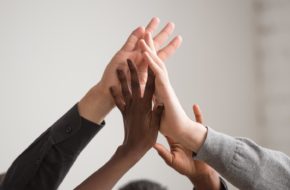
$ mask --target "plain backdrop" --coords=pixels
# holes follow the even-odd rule
[[[172,84],[186,112],[193,118],[192,109],[192,104],[197,103],[202,107],[206,124],[217,130],[233,135],[250,137],[259,143],[260,137],[257,129],[256,110],[256,91],[254,53],[254,38],[252,1],[225,0],[213,1],[207,0],[159,1],[147,0],[136,1],[88,0],[79,1],[73,0],[52,0],[48,1],[26,0],[0,0],[0,146],[0,170],[5,171],[16,157],[36,138],[82,98],[89,89],[100,80],[103,71],[113,55],[122,45],[132,30],[141,25],[145,26],[153,16],[158,16],[161,20],[161,26],[172,20],[176,25],[175,35],[180,34],[183,38],[183,44],[177,51],[166,63]],[[123,140],[123,125],[120,113],[115,109],[106,119],[106,125],[81,154],[65,179],[59,189],[64,190],[71,189],[77,185],[106,162]],[[144,178],[157,181],[171,189],[192,189],[189,180],[169,168],[157,154],[154,150],[150,150],[146,156],[120,180],[114,189],[131,180]],[[160,137],[158,141],[164,143],[164,139]]]

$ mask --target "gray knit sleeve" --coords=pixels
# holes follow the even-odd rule
[[[208,128],[208,133],[204,144],[199,151],[195,159],[204,161],[215,169],[226,179],[235,186],[243,190],[283,190],[290,189],[290,158],[282,152],[274,151],[260,146],[251,140],[244,138],[236,138],[217,132],[210,128]]]

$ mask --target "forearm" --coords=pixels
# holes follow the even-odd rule
[[[133,166],[137,163],[142,156],[130,151],[122,146],[120,146],[116,151],[115,153],[108,162],[88,178],[78,186],[75,190],[111,190],[114,186],[125,173]]]
[[[193,178],[189,177],[190,180],[194,186],[195,187],[194,190],[209,190],[207,189],[214,190],[221,190],[221,184],[219,174],[214,170],[209,171],[206,175],[200,176],[197,178],[191,179]]]
[[[104,119],[109,112],[113,109],[115,105],[107,87],[100,82],[99,83],[89,90],[87,94],[82,98],[78,104],[78,107],[80,115],[88,120],[89,120],[95,123],[100,124]]]
[[[258,145],[249,139],[241,138],[235,138],[215,131],[209,128],[206,140],[204,144],[198,153],[196,158],[204,161],[210,165],[215,169],[232,184],[241,189],[288,189],[290,186],[290,160],[288,156],[282,153],[264,148]]]

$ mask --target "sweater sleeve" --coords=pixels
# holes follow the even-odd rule
[[[204,161],[215,169],[226,179],[235,186],[243,190],[284,190],[290,188],[290,158],[282,152],[271,150],[260,146],[251,140],[246,138],[235,138],[218,132],[208,127],[208,133],[205,141],[195,158],[196,159]]]

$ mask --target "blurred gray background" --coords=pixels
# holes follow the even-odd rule
[[[290,155],[289,146],[290,102],[290,2],[286,0],[185,0],[181,1],[151,0],[133,1],[85,0],[81,1],[71,0],[52,0],[48,1],[28,0],[0,0],[0,132],[0,171],[5,171],[16,157],[37,137],[77,102],[100,78],[105,67],[115,53],[122,45],[133,29],[140,25],[145,25],[154,16],[159,16],[162,26],[168,21],[173,21],[176,25],[175,34],[181,34],[184,41],[177,53],[166,62],[173,86],[186,112],[193,118],[191,108],[193,103],[198,103],[201,107],[205,118],[206,124],[219,131],[235,136],[246,136],[264,146],[282,151]],[[120,113],[116,109],[106,118],[107,124],[82,153],[60,187],[61,190],[72,189],[108,160],[123,139],[123,125]],[[156,180],[171,189],[192,189],[189,180],[168,167],[154,150],[150,150],[144,158],[120,180],[115,189],[130,180],[144,178]],[[160,137],[159,142],[166,142]]]

